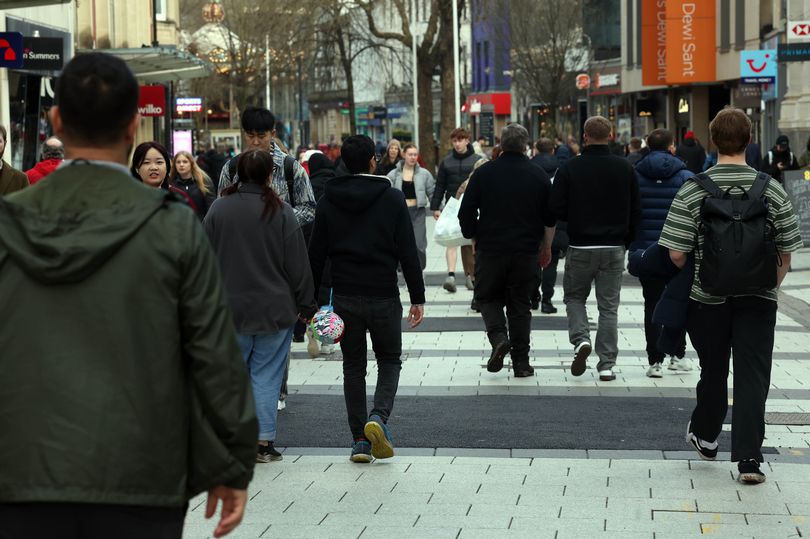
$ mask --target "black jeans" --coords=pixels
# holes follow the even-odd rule
[[[354,439],[363,437],[363,429],[370,415],[379,415],[385,422],[389,418],[397,391],[401,367],[402,337],[402,308],[399,298],[352,297],[335,295],[333,300],[334,310],[343,320],[345,325],[344,334],[340,344],[343,357],[344,393],[350,430]],[[369,331],[377,363],[378,373],[372,411],[368,414],[366,397],[367,349],[366,332]]]
[[[733,374],[734,378],[731,441],[731,461],[754,459],[763,463],[761,448],[765,433],[764,414],[770,381],[777,303],[760,297],[747,296],[727,299],[726,304],[710,305],[690,301],[687,329],[691,341],[699,357],[701,372],[696,391],[697,403],[691,417],[692,432],[705,441],[715,441],[719,435],[728,409],[728,391],[727,384],[730,357],[733,353]]]
[[[105,504],[57,503],[37,503],[18,503],[0,504],[0,539],[49,539],[57,537],[61,539],[105,539],[113,537],[123,539],[153,538],[158,539],[181,539],[187,507],[173,508],[134,506]]]
[[[549,302],[554,295],[554,288],[556,284],[558,270],[559,256],[559,251],[552,251],[551,263],[544,269],[537,266],[531,292],[532,292],[531,299],[537,301]]]
[[[531,317],[531,309],[530,296],[538,260],[538,254],[488,254],[478,251],[476,255],[475,298],[478,302],[489,340],[492,345],[507,337],[511,343],[511,355],[513,364],[528,364],[529,360]]]

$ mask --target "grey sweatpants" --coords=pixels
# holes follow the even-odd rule
[[[615,366],[618,350],[618,334],[617,325],[622,275],[624,270],[625,251],[624,247],[585,249],[570,247],[567,253],[563,283],[570,343],[575,346],[583,341],[591,342],[586,303],[591,291],[591,285],[595,282],[597,304],[599,312],[598,326],[594,349],[599,358],[597,369],[602,370]]]

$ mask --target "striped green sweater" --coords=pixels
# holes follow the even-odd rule
[[[697,243],[698,249],[695,254],[695,277],[690,299],[707,304],[722,304],[726,298],[711,296],[702,290],[699,277],[702,256],[703,236],[699,234],[700,210],[702,199],[709,195],[695,181],[688,181],[682,186],[672,203],[660,237],[659,244],[669,249],[687,253],[694,251]],[[784,189],[777,181],[769,181],[765,196],[769,199],[769,213],[777,232],[776,241],[779,253],[791,253],[803,247],[796,216],[791,203]],[[721,164],[713,167],[706,172],[721,189],[737,186],[749,190],[757,175],[754,169],[743,165]],[[777,300],[777,290],[773,289],[759,296],[775,301]]]

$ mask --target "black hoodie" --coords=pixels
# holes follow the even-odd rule
[[[425,304],[424,284],[411,220],[402,192],[393,188],[388,178],[374,175],[350,175],[333,178],[326,183],[324,196],[318,203],[309,249],[310,260],[316,291],[320,284],[326,259],[330,259],[333,290],[338,295],[390,298],[399,296],[397,268],[400,264],[409,290],[411,304]]]

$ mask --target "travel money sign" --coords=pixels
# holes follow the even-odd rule
[[[642,81],[644,85],[686,84],[716,81],[716,0],[642,0],[642,48],[644,52],[642,56]]]
[[[775,83],[778,69],[777,62],[777,51],[772,49],[766,50],[747,50],[741,51],[740,60],[740,72],[741,82],[745,84],[768,84]]]

